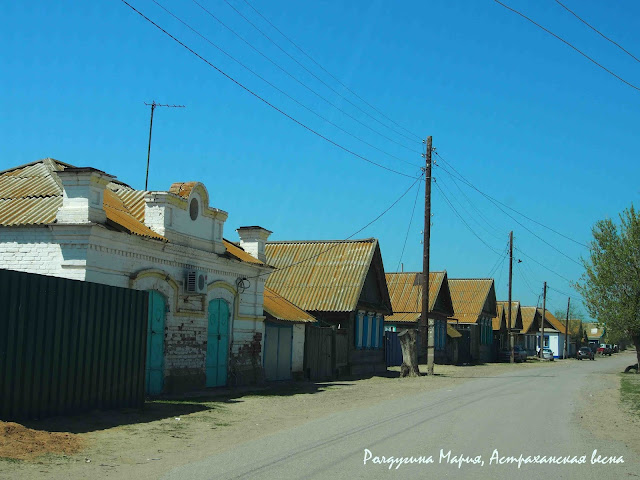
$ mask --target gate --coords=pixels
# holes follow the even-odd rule
[[[336,334],[334,329],[330,327],[319,327],[310,325],[306,325],[305,354],[304,363],[304,367],[307,377],[311,380],[327,380],[334,378],[335,366],[335,340]]]
[[[265,323],[264,358],[265,378],[270,381],[279,380],[287,380],[291,379],[292,348],[292,342],[293,330],[292,326],[286,326],[269,323]]]
[[[386,363],[387,367],[392,366],[400,366],[403,360],[401,347],[399,338],[398,337],[398,332],[384,331],[385,347],[385,351]]]

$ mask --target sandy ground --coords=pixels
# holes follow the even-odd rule
[[[101,412],[75,417],[25,423],[24,426],[47,434],[51,432],[70,432],[72,438],[86,448],[74,454],[48,454],[27,460],[0,459],[0,478],[63,478],[69,480],[91,477],[153,479],[176,466],[195,461],[232,448],[238,444],[329,415],[336,411],[343,411],[421,392],[454,386],[473,378],[494,376],[505,372],[536,367],[555,368],[563,362],[529,362],[525,364],[490,364],[470,367],[436,366],[436,377],[397,378],[397,369],[385,377],[318,383],[292,383],[250,392],[215,395],[212,390],[189,398],[163,400],[149,403],[143,412]],[[629,435],[639,430],[627,420],[620,420],[619,394],[616,382],[620,378],[612,374],[603,379],[611,388],[594,398],[598,403],[598,421],[603,425],[620,424],[620,429],[611,432],[619,441],[621,429]],[[588,427],[606,431],[592,421]]]
[[[615,440],[621,442],[640,455],[640,417],[630,413],[630,407],[621,402],[620,387],[621,373],[604,373],[594,374],[593,384],[598,385],[598,388],[584,389],[580,397],[582,400],[575,410],[575,420],[583,428],[599,439],[606,440]],[[618,355],[630,358],[628,364],[635,363],[635,351],[626,351]]]

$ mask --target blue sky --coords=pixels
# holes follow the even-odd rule
[[[542,30],[490,0],[400,2],[328,1],[303,2],[251,0],[251,4],[334,76],[387,117],[418,136],[405,132],[349,93],[291,45],[241,0],[227,0],[331,88],[318,81],[259,33],[222,0],[199,0],[201,5],[309,88],[305,88],[242,42],[191,1],[157,0],[216,45],[318,114],[377,148],[372,148],[317,117],[244,69],[148,0],[130,0],[133,5],[222,70],[298,120],[358,154],[412,177],[419,173],[421,138],[431,134],[438,153],[478,189],[581,243],[589,242],[591,226],[599,219],[615,216],[639,197],[638,126],[640,122],[640,94]],[[272,239],[344,239],[376,217],[410,187],[414,180],[370,165],[324,141],[259,101],[153,27],[119,0],[97,2],[3,2],[0,8],[1,63],[0,125],[2,150],[0,170],[49,156],[71,164],[100,168],[139,189],[143,189],[150,114],[143,101],[186,105],[186,109],[155,110],[149,189],[165,190],[175,181],[199,180],[207,186],[213,206],[229,211],[225,237],[237,241],[235,227],[258,224],[273,231]],[[507,263],[504,259],[509,230],[514,230],[517,257],[523,260],[514,270],[514,298],[535,305],[545,279],[551,287],[547,301],[552,310],[566,307],[566,293],[577,296],[569,283],[539,264],[573,281],[580,277],[582,268],[534,236],[523,225],[575,261],[587,250],[511,212],[521,226],[475,191],[447,174],[448,165],[437,157],[434,171],[431,270],[447,270],[450,277],[495,277],[499,299],[507,298]],[[640,64],[588,28],[553,0],[504,2],[552,30],[632,84],[640,85]],[[630,0],[615,2],[566,0],[565,5],[630,51],[640,57],[639,4]],[[379,237],[386,271],[397,269],[416,194],[415,187],[389,212],[355,238]],[[421,188],[403,260],[405,271],[421,271],[423,193]],[[452,211],[440,192],[441,188],[471,228],[490,248],[481,242]]]

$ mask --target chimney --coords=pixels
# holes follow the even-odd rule
[[[76,167],[55,172],[62,183],[63,193],[63,203],[56,215],[56,221],[60,224],[71,224],[104,223],[106,219],[106,214],[103,207],[103,195],[106,185],[115,178],[99,170],[89,167],[74,168]]]
[[[266,262],[265,247],[268,238],[272,232],[259,226],[247,226],[238,228],[237,231],[240,238],[240,246],[249,254],[263,262]]]

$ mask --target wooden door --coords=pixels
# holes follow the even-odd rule
[[[224,386],[227,382],[227,372],[229,341],[229,329],[230,313],[228,303],[222,299],[213,299],[209,305],[207,344],[206,367],[206,387]]]
[[[291,326],[284,326],[267,323],[265,326],[264,358],[265,378],[270,381],[279,380],[287,380],[291,378],[292,346],[292,335],[293,331]]]
[[[164,364],[164,336],[165,322],[166,302],[164,296],[160,293],[153,290],[149,292],[149,302],[147,332],[147,349],[145,373],[145,390],[147,394],[154,395],[160,394],[163,389],[164,374],[163,370]]]

